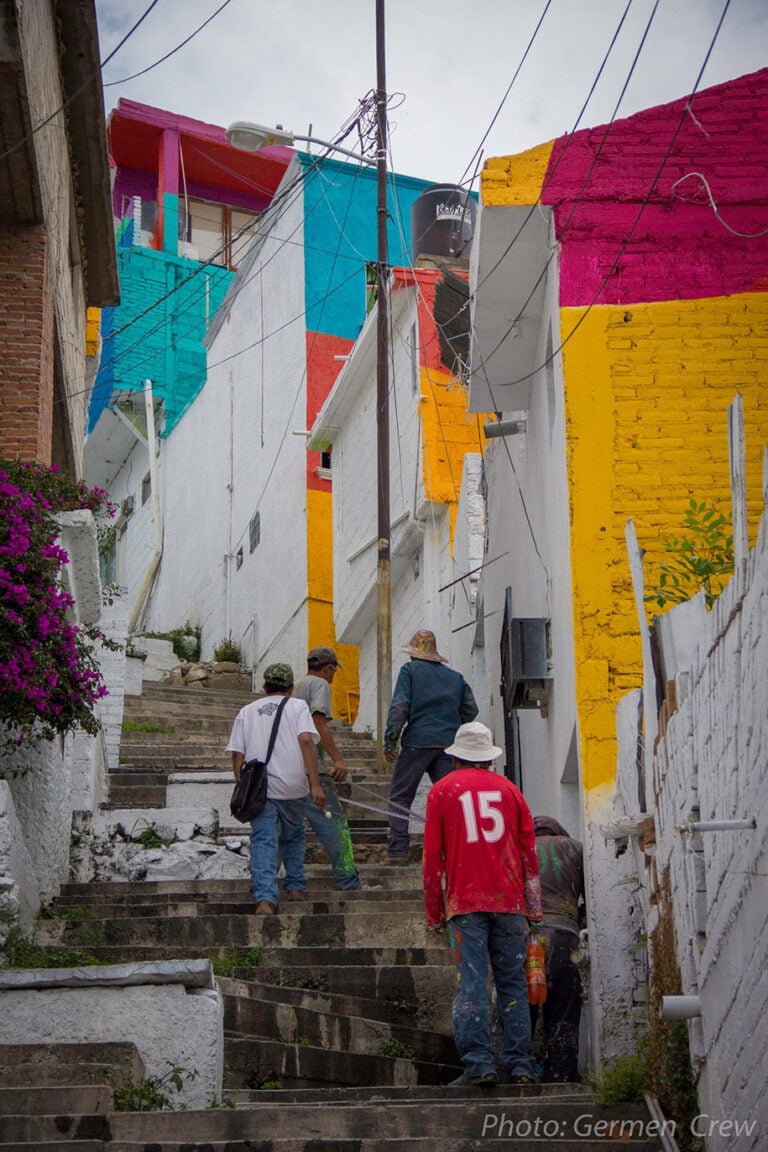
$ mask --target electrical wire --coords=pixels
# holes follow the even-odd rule
[[[537,37],[551,4],[552,0],[546,0],[545,6],[514,73],[501,101],[491,120],[489,125],[480,141],[478,147],[466,166],[458,182],[462,184],[474,162],[482,151],[483,147],[501,112],[520,73],[530,51]]]
[[[209,24],[215,19],[223,9],[227,7],[231,0],[225,0],[222,4],[200,25],[185,39],[170,51],[153,63],[140,71],[122,79],[101,84],[105,88],[125,84],[151,71],[169,59],[183,48],[193,39]]]
[[[692,178],[697,178],[701,181],[705,188],[710,205],[717,219],[729,232],[737,237],[747,239],[758,239],[768,234],[768,228],[755,233],[746,233],[738,231],[731,226],[725,221],[720,213],[709,184],[705,176],[699,172],[690,172],[676,181],[672,186],[671,191],[674,192],[677,187],[683,182]]]
[[[496,387],[511,387],[529,380],[555,360],[579,329],[599,299],[614,273],[632,238],[642,216],[649,203],[658,182],[670,156],[688,114],[688,105],[697,91],[709,60],[718,38],[726,15],[732,0],[725,0],[724,6],[695,82],[668,146],[654,175],[647,193],[616,256],[589,303],[564,339],[537,367],[517,379],[496,385]],[[496,404],[495,400],[488,384],[492,400]]]

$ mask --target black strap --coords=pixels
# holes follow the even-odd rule
[[[278,708],[272,727],[266,755],[264,762],[265,766],[268,764],[272,754],[280,722],[283,711],[288,701],[289,697],[285,696],[282,700]]]

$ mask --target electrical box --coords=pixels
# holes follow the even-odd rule
[[[551,674],[549,632],[549,620],[541,618],[512,618],[508,625],[506,658],[503,670],[506,686],[511,696],[511,707],[522,709],[546,709],[549,699],[552,679]]]

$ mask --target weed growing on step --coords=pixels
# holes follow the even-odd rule
[[[211,962],[214,974],[218,976],[231,978],[236,968],[251,968],[258,967],[262,964],[263,950],[258,946],[247,948],[234,942],[211,958]]]
[[[175,726],[168,726],[157,722],[149,721],[139,721],[128,718],[123,720],[122,727],[122,731],[128,733],[152,733],[173,734],[176,730]]]
[[[73,968],[98,965],[102,962],[92,955],[79,949],[67,949],[60,951],[49,951],[23,935],[18,928],[12,928],[9,933],[0,960],[0,969],[46,969]]]
[[[258,1089],[263,1090],[271,1090],[282,1089],[283,1085],[281,1079],[272,1079],[264,1081],[258,1085]]]
[[[129,835],[130,840],[141,845],[144,849],[154,849],[162,847],[167,847],[174,843],[174,838],[167,839],[161,838],[154,826],[141,819],[134,824]],[[136,830],[142,823],[146,826],[137,834]]]
[[[119,1112],[147,1112],[175,1110],[176,1106],[175,1098],[183,1088],[185,1080],[192,1081],[197,1077],[198,1072],[166,1061],[170,1064],[169,1071],[163,1075],[146,1077],[137,1084],[128,1084],[114,1090],[114,1109]]]
[[[416,1059],[416,1054],[415,1050],[406,1044],[394,1038],[390,1038],[382,1043],[378,1050],[379,1055],[391,1058],[399,1058],[411,1060]]]
[[[643,1101],[643,1094],[652,1090],[652,1076],[648,1060],[647,1049],[624,1056],[620,1056],[602,1064],[600,1070],[593,1078],[595,1101],[600,1104],[629,1103],[639,1103]]]
[[[230,640],[224,639],[213,649],[213,658],[217,663],[228,662],[237,664],[241,664],[242,660],[242,654],[240,645]]]

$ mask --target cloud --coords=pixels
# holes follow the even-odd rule
[[[190,44],[142,78],[104,90],[108,109],[122,96],[223,126],[238,118],[283,125],[299,133],[329,139],[355,112],[359,99],[376,86],[374,5],[360,0],[233,0]],[[438,181],[457,180],[471,159],[496,112],[546,3],[540,0],[476,0],[473,5],[452,0],[386,0],[387,89],[405,94],[404,103],[391,111],[393,157],[398,171]],[[514,153],[572,130],[625,8],[624,0],[554,0],[507,100],[484,146],[484,157]],[[620,109],[620,116],[686,95],[695,82],[726,0],[661,0]],[[105,82],[130,76],[171,50],[214,12],[221,0],[162,0],[105,70]],[[768,7],[763,0],[732,0],[701,86],[708,86],[761,68],[768,59]],[[597,125],[610,119],[653,8],[653,0],[634,0],[580,124]],[[96,0],[103,59],[144,10],[144,0],[127,15],[124,0]]]

